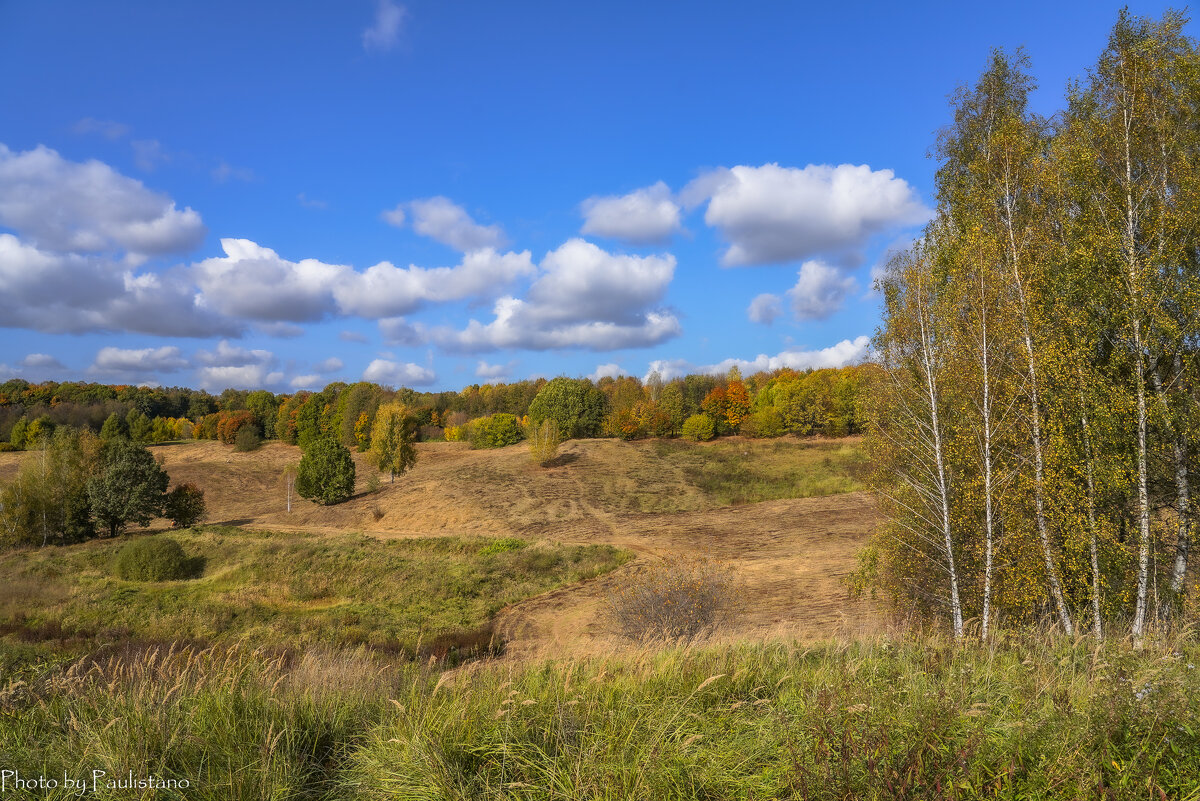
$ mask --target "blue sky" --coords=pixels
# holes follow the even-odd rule
[[[1049,114],[1061,106],[1064,87],[1096,61],[1120,5],[1113,3],[929,3],[575,4],[347,0],[343,2],[7,2],[0,8],[0,242],[0,377],[292,390],[361,379],[433,390],[536,376],[664,373],[836,365],[860,359],[879,319],[870,277],[887,250],[915,236],[933,204],[935,132],[949,120],[947,96],[981,72],[992,47],[1026,47],[1040,85],[1035,110]],[[1133,3],[1132,12],[1159,17],[1165,5]]]

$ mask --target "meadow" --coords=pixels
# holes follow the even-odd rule
[[[28,777],[104,778],[85,797],[100,799],[490,799],[1200,798],[1200,647],[1189,629],[1141,645],[1045,632],[960,642],[888,616],[868,597],[852,597],[847,582],[878,515],[859,482],[864,461],[857,441],[730,439],[713,443],[570,441],[547,470],[531,465],[524,446],[474,452],[461,443],[422,443],[417,466],[402,478],[328,509],[297,500],[289,513],[277,478],[296,450],[276,443],[244,455],[212,442],[156,447],[173,478],[200,482],[212,500],[209,526],[131,536],[0,554],[0,768]],[[607,594],[659,559],[712,558],[738,582],[740,604],[719,630],[695,642],[631,642],[615,632],[604,611]],[[164,582],[126,582],[113,575],[113,558],[127,540],[166,536],[177,539],[197,568],[194,578]],[[161,782],[154,788],[104,787],[104,781],[129,775]],[[12,797],[78,798],[60,786]]]

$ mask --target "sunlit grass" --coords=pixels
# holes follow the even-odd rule
[[[248,638],[257,643],[293,646],[320,643],[338,646],[364,644],[389,650],[412,652],[420,642],[478,631],[503,607],[561,585],[597,575],[616,566],[627,557],[609,546],[565,547],[527,544],[514,540],[442,538],[381,540],[360,535],[263,532],[216,527],[171,533],[190,557],[203,563],[203,574],[192,580],[155,582],[124,581],[116,577],[112,560],[122,541],[98,541],[61,548],[34,549],[0,554],[0,625],[27,639],[66,637],[95,641]]]
[[[786,643],[632,652],[588,660],[517,665],[477,663],[448,675],[429,663],[391,662],[370,651],[317,649],[281,654],[247,646],[199,651],[156,649],[55,666],[10,660],[0,698],[0,759],[21,772],[73,776],[93,769],[190,779],[189,799],[608,799],[1179,798],[1200,798],[1200,648],[1187,638],[1137,651],[1124,642],[1097,647],[1086,639],[1021,636],[988,646],[955,644],[939,636],[910,636],[803,647]],[[98,799],[128,798],[118,793],[99,794]]]

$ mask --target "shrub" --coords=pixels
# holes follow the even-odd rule
[[[552,419],[547,419],[538,424],[529,424],[527,433],[530,449],[531,459],[542,466],[547,466],[556,458],[561,439],[557,423]]]
[[[129,581],[168,581],[189,578],[193,570],[192,564],[177,541],[163,536],[148,536],[139,538],[128,543],[119,551],[116,560],[116,571],[119,578]]]
[[[421,425],[418,429],[418,440],[422,442],[427,442],[442,441],[444,438],[444,431],[442,427],[434,425]]]
[[[303,497],[323,505],[332,505],[346,501],[352,496],[355,486],[355,466],[349,450],[333,439],[326,437],[317,437],[308,442],[298,469],[296,484],[297,492]]]
[[[219,413],[216,429],[216,435],[218,440],[226,444],[236,444],[239,432],[247,427],[254,426],[254,416],[250,411],[244,410],[224,412]]]
[[[239,428],[234,438],[234,450],[240,452],[249,452],[257,450],[262,445],[262,439],[256,424],[250,423]]]
[[[503,447],[519,442],[525,437],[520,422],[513,414],[498,413],[487,417],[478,418],[469,424],[469,436],[472,449],[496,448]]]
[[[712,631],[722,623],[733,608],[736,595],[731,573],[722,564],[706,560],[689,560],[681,558],[669,558],[648,565],[620,581],[605,601],[606,612],[621,634],[632,639],[691,638]]]
[[[682,438],[695,442],[712,440],[715,434],[715,426],[712,418],[705,414],[697,414],[690,417],[685,421],[682,427]]]
[[[177,486],[166,494],[164,505],[164,517],[171,520],[175,528],[187,528],[195,525],[205,516],[206,508],[203,491],[191,483],[184,483]]]
[[[758,411],[747,417],[742,421],[740,429],[742,434],[750,437],[761,438],[772,438],[782,436],[784,428],[782,417],[778,411],[771,406]]]
[[[9,442],[0,442],[0,453],[9,452],[13,452],[20,451],[21,449]]]

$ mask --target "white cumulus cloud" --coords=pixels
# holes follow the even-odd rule
[[[614,363],[599,364],[594,371],[586,377],[592,381],[596,382],[605,377],[612,378],[617,378],[625,373],[618,364]]]
[[[108,346],[100,349],[96,356],[93,364],[88,371],[92,373],[133,373],[174,372],[185,368],[189,365],[178,347],[166,346],[157,348],[129,349]]]
[[[580,232],[619,239],[634,244],[661,244],[681,229],[680,209],[667,185],[660,181],[651,186],[637,190],[622,196],[596,196],[589,198],[582,203],[581,208],[585,221]]]
[[[364,380],[376,383],[395,386],[423,386],[433,384],[436,380],[436,375],[433,370],[413,363],[404,363],[383,359],[374,359],[368,366],[362,375]]]
[[[650,346],[679,335],[681,330],[676,316],[656,306],[663,300],[677,264],[671,254],[644,257],[613,254],[581,239],[571,239],[542,259],[540,276],[532,285],[525,300],[509,296],[499,299],[493,308],[494,320],[485,324],[472,319],[464,330],[432,329],[428,337],[447,349],[474,352],[508,348],[541,350],[571,348],[602,350]]]
[[[861,362],[868,356],[870,345],[870,338],[864,335],[851,340],[843,340],[831,346],[818,350],[787,350],[772,356],[761,354],[752,360],[730,358],[716,364],[699,368],[700,372],[717,375],[725,375],[731,367],[737,366],[744,375],[786,368],[801,370],[840,367]]]
[[[726,266],[778,263],[822,256],[849,264],[861,260],[863,250],[871,236],[926,221],[930,213],[911,186],[888,169],[872,170],[868,165],[809,165],[803,168],[790,168],[771,163],[756,167],[744,166],[715,170],[700,176],[680,193],[686,203],[697,205],[708,197],[705,222],[717,229],[729,244],[721,259]]]
[[[776,294],[764,293],[755,297],[751,302],[747,310],[748,318],[753,322],[769,325],[782,314],[782,301]]]
[[[855,292],[857,284],[853,277],[843,275],[838,269],[814,260],[805,262],[799,271],[797,283],[786,293],[797,319],[804,320],[818,320],[825,319],[841,309],[847,297]]]
[[[320,374],[333,373],[343,370],[344,364],[340,358],[334,357],[330,357],[313,365],[313,370]]]
[[[190,208],[179,210],[171,199],[147,189],[141,182],[122,175],[107,165],[95,160],[82,163],[65,160],[57,152],[43,146],[19,154],[0,144],[0,224],[15,230],[21,238],[42,250],[78,254],[89,254],[124,251],[135,261],[150,256],[191,250],[201,243],[207,233],[199,214]]]
[[[58,359],[51,355],[42,353],[32,353],[25,356],[17,365],[24,368],[62,370],[67,368]]]
[[[433,239],[463,253],[486,248],[498,249],[504,247],[508,240],[499,225],[486,226],[475,222],[463,208],[444,196],[413,200],[407,205],[412,217],[412,227],[416,233]],[[403,223],[403,217],[398,224],[393,218],[398,209],[385,213],[385,219],[397,225]]]

